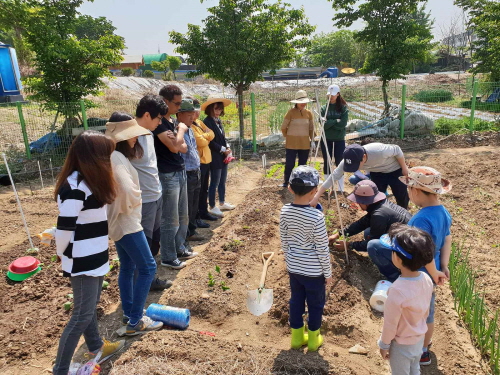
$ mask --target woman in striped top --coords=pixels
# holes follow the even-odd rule
[[[109,227],[109,236],[115,243],[120,262],[120,271],[118,280],[123,312],[122,324],[127,325],[126,335],[131,336],[159,329],[164,325],[160,322],[154,321],[143,314],[147,296],[156,273],[156,263],[152,255],[141,224],[142,214],[142,200],[138,173],[129,160],[143,157],[144,151],[141,145],[137,142],[139,135],[152,136],[150,131],[140,126],[133,117],[125,113],[114,112],[106,125],[106,135],[110,136],[116,143],[116,149],[111,155],[111,160],[113,172],[117,185],[117,195],[115,201],[108,207]],[[133,277],[137,271],[137,278]]]
[[[95,355],[102,350],[100,363],[125,346],[123,341],[112,343],[101,339],[98,329],[96,308],[100,298],[100,294],[105,274],[109,272],[108,253],[108,228],[106,206],[114,201],[116,194],[115,184],[112,174],[110,156],[115,147],[114,142],[100,132],[85,131],[74,139],[56,184],[55,196],[60,212],[57,222],[56,239],[57,256],[61,262],[64,276],[70,277],[73,293],[73,313],[61,337],[53,371],[53,375],[67,375],[73,354],[83,333],[90,355]]]

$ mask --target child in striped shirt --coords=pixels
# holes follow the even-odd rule
[[[332,280],[330,259],[325,221],[322,212],[310,206],[309,203],[316,193],[319,182],[319,172],[313,168],[306,166],[299,166],[291,172],[289,190],[294,196],[293,203],[287,204],[282,208],[280,218],[280,230],[281,244],[290,278],[291,295],[289,320],[292,334],[291,345],[292,349],[298,349],[307,344],[309,351],[316,351],[323,344],[323,338],[320,333],[320,329],[325,301],[325,284],[330,284]],[[308,333],[305,333],[303,318],[306,299],[308,307]]]
[[[114,142],[102,133],[94,131],[86,131],[75,138],[70,148],[66,159],[58,178],[55,190],[55,196],[59,209],[55,238],[58,257],[61,263],[64,276],[69,276],[73,292],[73,313],[61,336],[56,359],[53,370],[53,375],[67,375],[74,352],[83,334],[91,358],[101,352],[99,364],[124,347],[124,341],[110,342],[101,339],[98,328],[96,307],[99,301],[104,277],[109,271],[108,252],[108,224],[106,207],[115,200],[116,194],[115,183],[112,172],[110,156],[115,148]]]

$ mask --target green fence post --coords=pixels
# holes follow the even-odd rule
[[[18,108],[18,113],[22,131],[24,143],[25,145],[26,155],[29,160],[31,160],[31,153],[29,145],[28,137],[26,129],[26,125],[23,113],[22,106],[21,102],[16,102],[17,110]]]
[[[251,92],[251,109],[252,129],[252,137],[253,149],[253,153],[256,154],[257,152],[256,133],[256,123],[255,98],[255,94]]]
[[[406,96],[406,85],[403,85],[402,88],[402,97],[401,106],[400,125],[400,138],[403,139],[404,139],[405,116]]]
[[[476,81],[474,81],[473,86],[473,91],[471,101],[471,108],[470,121],[470,125],[469,129],[471,133],[474,131],[474,119],[475,111],[476,99],[478,87],[478,82]]]
[[[84,130],[88,130],[88,126],[86,112],[85,103],[83,99],[81,100],[80,101],[80,105],[82,113],[82,118]]]

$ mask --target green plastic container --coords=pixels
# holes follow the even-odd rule
[[[21,274],[15,273],[8,271],[7,273],[7,277],[13,281],[23,281],[37,273],[41,270],[41,266],[38,267],[38,268],[33,271],[27,273]]]

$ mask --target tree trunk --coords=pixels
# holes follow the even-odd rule
[[[242,142],[244,138],[244,110],[243,105],[244,107],[243,98],[243,91],[242,87],[237,87],[238,105],[239,126],[239,132],[240,142]]]
[[[383,80],[382,88],[384,104],[384,108],[383,117],[387,115],[389,111],[389,104],[387,90],[388,81],[387,80]]]

